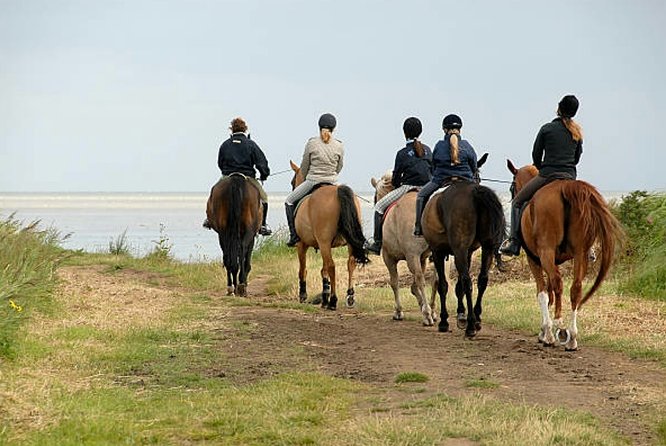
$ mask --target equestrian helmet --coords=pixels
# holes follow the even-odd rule
[[[403,131],[406,138],[410,139],[414,139],[420,136],[422,132],[422,124],[420,120],[415,117],[408,117],[404,122],[403,127]]]
[[[444,130],[455,129],[460,129],[462,126],[462,119],[457,115],[453,114],[449,114],[444,118],[442,123],[442,127]]]
[[[573,95],[565,95],[558,104],[558,108],[561,116],[567,118],[573,118],[576,114],[579,106],[579,102],[577,98]]]
[[[334,130],[337,124],[335,116],[329,113],[324,113],[326,114],[321,115],[318,122],[319,128],[322,129]]]

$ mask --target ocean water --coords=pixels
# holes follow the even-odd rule
[[[205,217],[207,193],[0,193],[0,219],[14,214],[14,218],[25,223],[40,220],[42,228],[53,227],[63,235],[70,234],[61,244],[68,249],[81,249],[91,252],[108,252],[110,242],[116,240],[125,230],[127,242],[134,255],[141,256],[151,251],[161,239],[165,238],[171,246],[171,251],[175,258],[184,261],[215,260],[222,258],[215,231],[205,230],[201,225]],[[286,193],[269,195],[268,223],[273,229],[287,231],[283,204]],[[365,228],[371,232],[372,205],[367,200],[372,201],[372,194],[360,194]]]
[[[205,217],[207,193],[6,193],[0,192],[0,219],[13,214],[14,218],[27,224],[39,219],[42,228],[51,227],[68,236],[62,243],[63,247],[70,249],[81,249],[91,252],[108,252],[110,242],[116,240],[125,230],[128,245],[134,255],[141,256],[151,251],[161,239],[166,239],[175,258],[184,261],[216,260],[222,258],[215,232],[204,229],[201,225]],[[268,222],[274,231],[283,231],[286,237],[286,223],[283,203],[286,193],[269,194],[269,205]],[[363,226],[367,237],[371,236],[373,223],[372,192],[358,193],[361,199]],[[507,191],[496,189],[504,208],[508,219],[510,197]],[[608,199],[619,199],[624,192],[608,192],[603,194]]]

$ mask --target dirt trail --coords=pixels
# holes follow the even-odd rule
[[[465,339],[462,331],[455,329],[449,333],[438,333],[436,327],[424,327],[415,321],[393,322],[390,314],[365,314],[353,309],[341,308],[335,312],[321,310],[315,313],[263,307],[227,307],[220,296],[220,305],[211,305],[211,320],[226,325],[233,323],[250,327],[243,335],[230,334],[219,328],[211,328],[230,362],[217,369],[202,372],[240,382],[248,382],[286,371],[314,369],[334,376],[357,380],[386,388],[390,392],[397,374],[408,371],[421,372],[430,378],[426,385],[429,393],[444,392],[455,397],[480,391],[469,386],[469,380],[485,380],[500,384],[498,388],[481,390],[499,400],[553,407],[563,407],[591,412],[606,424],[632,440],[633,444],[652,444],[654,440],[648,421],[654,412],[666,410],[666,370],[653,363],[629,359],[625,355],[585,346],[579,352],[568,353],[559,348],[546,348],[524,334],[499,330],[486,324],[474,340]],[[96,269],[66,268],[62,276],[70,288],[97,282],[107,293],[114,292],[129,300],[136,292],[136,302],[143,300],[141,287],[136,284],[141,274],[122,272],[133,279],[131,291],[116,288],[127,287],[127,281],[113,279]],[[250,298],[260,301],[275,300],[264,295],[261,275],[255,275],[249,289]],[[394,392],[391,398],[406,398],[405,393]],[[155,286],[146,284],[144,288],[154,290]]]

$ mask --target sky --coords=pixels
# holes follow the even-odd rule
[[[344,143],[345,158],[340,180],[358,191],[370,191],[370,179],[393,167],[396,152],[405,145],[401,126],[406,117],[419,116],[424,128],[421,140],[431,147],[442,137],[441,122],[445,114],[456,113],[463,118],[462,134],[480,154],[491,154],[481,176],[488,179],[510,180],[506,159],[517,165],[531,164],[532,143],[540,127],[554,118],[558,101],[564,94],[575,94],[582,104],[576,117],[584,132],[584,150],[577,175],[603,191],[666,191],[666,154],[663,127],[666,121],[666,3],[661,0],[462,1],[264,0],[155,0],[0,0],[0,192],[81,192],[86,191],[207,192],[219,176],[217,153],[220,143],[229,136],[229,122],[238,115],[246,119],[252,137],[266,153],[273,175],[264,185],[270,193],[290,190],[289,159],[299,164],[307,139],[318,134],[317,119],[324,112],[334,113],[339,123],[334,135]],[[506,189],[503,183],[489,183],[493,188]]]

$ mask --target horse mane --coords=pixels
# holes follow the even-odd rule
[[[380,178],[377,182],[375,186],[375,196],[377,201],[383,197],[388,193],[394,189],[392,182],[393,170],[387,170]]]

